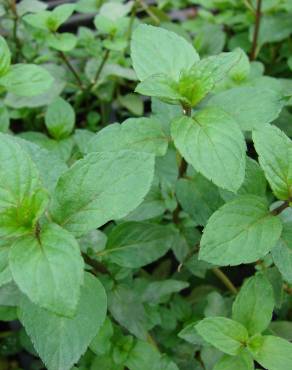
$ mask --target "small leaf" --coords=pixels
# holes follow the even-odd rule
[[[148,264],[163,256],[171,247],[176,234],[172,229],[166,226],[139,222],[126,222],[115,227],[108,236],[106,248],[102,253],[102,255],[106,255],[109,260],[121,266],[131,268],[137,268]]]
[[[138,26],[133,33],[131,47],[131,55],[135,71],[140,81],[142,81],[152,75],[160,74],[164,74],[176,81],[178,81],[181,71],[190,69],[195,62],[199,60],[199,57],[193,46],[183,38],[172,32],[164,29],[143,24]]]
[[[104,152],[88,154],[84,159],[78,161],[65,173],[61,177],[58,182],[51,206],[51,214],[53,219],[76,236],[80,236],[91,230],[101,226],[110,220],[122,218],[139,205],[149,190],[152,182],[154,169],[154,158],[152,154],[129,151],[122,151],[118,152]]]
[[[288,200],[292,195],[292,142],[280,129],[275,126],[269,126],[264,129],[253,131],[253,140],[255,144],[255,147],[259,155],[259,162],[265,173],[267,179],[275,195],[282,200]]]
[[[238,87],[226,90],[217,94],[216,94],[209,99],[206,104],[208,106],[215,106],[223,110],[231,116],[239,125],[242,130],[253,130],[262,127],[276,119],[279,115],[285,103],[280,94],[276,91],[269,89],[258,87],[248,87]]]
[[[273,215],[269,212],[268,205],[265,199],[256,196],[248,195],[236,197],[233,201],[227,203],[223,206],[211,216],[203,233],[199,257],[208,262],[222,266],[229,265],[237,265],[243,263],[250,263],[264,257],[275,245],[280,237],[282,229],[282,224],[279,218]]]
[[[183,117],[173,121],[171,129],[171,134],[174,140],[175,145],[184,157],[197,171],[220,187],[235,191],[240,187],[244,179],[245,171],[245,152],[246,148],[243,136],[239,128],[232,118],[220,109],[210,107],[201,110],[192,117]]]
[[[121,124],[113,124],[99,131],[89,142],[87,152],[116,152],[127,149],[139,152],[153,153],[158,156],[163,156],[166,152],[168,144],[168,138],[164,133],[159,122],[152,118],[129,118]]]
[[[24,96],[26,97],[38,95],[44,92],[50,88],[53,82],[53,78],[47,70],[39,66],[32,64],[14,64],[5,75],[0,78],[0,86],[2,85],[8,92],[20,96]]]
[[[236,298],[236,299],[233,305],[233,313],[232,318],[245,326],[250,334],[251,335],[263,332],[268,326],[271,320],[275,302],[274,301],[273,289],[270,283],[264,275],[258,273],[258,274],[248,279],[244,284]]]
[[[37,169],[30,157],[12,137],[4,134],[0,134],[0,215],[1,219],[0,228],[0,237],[5,238],[12,237],[26,233],[31,232],[36,222],[45,209],[48,199],[47,194],[43,189],[40,180],[39,174]]]
[[[8,46],[5,40],[1,35],[0,37],[0,77],[6,74],[8,71],[10,67],[11,61],[11,54]]]
[[[51,31],[57,31],[57,30],[66,20],[70,18],[70,17],[73,13],[75,9],[75,4],[63,4],[54,8],[54,10],[52,11],[47,23],[48,26]]]
[[[248,333],[244,326],[237,322],[227,318],[223,317],[209,317],[211,318],[206,318],[199,322],[196,326],[198,333],[209,343],[218,349],[225,353],[233,356],[238,354],[248,339]]]
[[[213,370],[254,370],[254,364],[253,360],[251,356],[248,352],[244,351],[242,351],[239,355],[235,356],[224,355],[215,366]]]
[[[48,38],[47,39],[48,44],[50,47],[59,51],[68,52],[73,49],[74,49],[77,43],[77,37],[74,35],[70,33],[55,33],[53,34],[49,34]]]
[[[186,179],[181,179],[177,182],[176,191],[177,198],[183,209],[185,211],[200,225],[205,225],[212,214],[224,203],[222,199],[219,194],[218,188],[211,182],[198,173],[190,178]]]
[[[139,339],[146,340],[147,336],[148,322],[146,312],[144,306],[141,302],[139,295],[132,289],[126,285],[118,285],[108,294],[109,305],[109,309],[111,314],[116,321]]]
[[[283,277],[288,283],[292,284],[292,222],[288,222],[283,224],[283,231],[281,235],[280,239],[277,244],[272,250],[272,256],[275,264],[281,273]]]
[[[19,317],[33,343],[34,347],[49,370],[70,370],[73,365],[78,361],[80,357],[86,350],[92,340],[105,320],[107,303],[105,291],[98,279],[87,273],[86,272],[84,284],[81,289],[81,294],[76,314],[73,318],[68,318],[60,316],[39,307],[30,302],[27,298],[23,297],[20,307]]]
[[[67,137],[71,134],[75,124],[75,114],[74,110],[71,105],[62,98],[60,96],[49,105],[45,115],[45,120],[46,126],[50,134],[54,139],[59,140]]]
[[[284,370],[292,368],[292,343],[290,343],[284,339],[278,337],[272,336],[263,336],[259,344],[256,348],[250,347],[249,348],[255,360],[265,368],[271,370]]]
[[[61,315],[70,316],[74,314],[79,298],[80,286],[83,279],[83,263],[78,244],[72,235],[65,230],[54,224],[48,224],[41,229],[39,236],[34,236],[28,235],[18,239],[12,246],[9,257],[10,266],[14,280],[20,289],[29,297],[31,301],[49,310]]]

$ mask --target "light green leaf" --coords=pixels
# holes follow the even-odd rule
[[[258,274],[248,279],[244,284],[236,298],[232,309],[233,313],[232,318],[245,326],[250,334],[251,335],[263,332],[268,326],[272,318],[273,309],[275,304],[272,285],[264,275],[258,273]]]
[[[213,370],[254,370],[254,364],[253,360],[251,356],[248,352],[242,351],[239,355],[235,356],[224,355],[215,366]]]
[[[280,239],[277,244],[272,250],[272,256],[275,264],[281,273],[283,277],[287,282],[292,284],[292,222],[288,222],[283,224],[283,230]]]
[[[17,137],[17,141],[22,148],[27,152],[39,171],[40,178],[42,183],[49,192],[51,193],[54,189],[59,178],[68,168],[65,162],[52,152],[45,149],[29,141]]]
[[[271,331],[273,335],[279,336],[289,341],[292,341],[292,322],[290,321],[272,321],[269,326],[269,331]]]
[[[141,82],[151,75],[160,74],[164,74],[173,79],[178,80],[182,71],[190,69],[195,62],[199,60],[199,56],[193,47],[185,39],[170,31],[165,30],[165,29],[143,24],[138,26],[133,33],[131,47],[131,55],[135,71],[138,77]]]
[[[26,23],[35,28],[41,29],[46,31],[49,29],[48,25],[48,21],[51,15],[51,12],[46,10],[44,10],[34,14],[30,14],[26,15],[22,18]]]
[[[0,77],[6,74],[8,71],[10,67],[11,59],[11,54],[8,46],[5,40],[1,35],[0,37]]]
[[[32,341],[36,350],[45,364],[48,370],[70,370],[73,365],[78,361],[80,357],[86,350],[92,340],[105,320],[106,314],[107,301],[105,291],[98,279],[87,273],[86,272],[84,284],[81,289],[81,294],[76,314],[73,318],[68,318],[56,315],[31,303],[25,296],[21,302],[19,315],[20,319]]]
[[[211,182],[198,173],[195,174],[195,175],[187,179],[180,179],[177,183],[176,190],[176,194],[177,198],[183,209],[185,211],[200,225],[205,225],[210,216],[224,203],[218,192],[218,188]]]
[[[21,0],[17,5],[17,13],[21,18],[24,14],[29,13],[37,13],[46,9],[47,8],[47,4],[44,3],[44,2],[36,0]]]
[[[89,142],[87,152],[117,152],[126,149],[141,152],[152,153],[158,156],[163,156],[166,152],[168,144],[168,138],[164,133],[159,122],[152,118],[129,118],[121,124],[113,124],[108,126],[97,133]]]
[[[72,133],[75,123],[75,114],[74,110],[71,105],[62,98],[58,97],[49,105],[45,115],[45,123],[49,133],[54,139],[59,140],[68,137]]]
[[[58,51],[67,52],[75,48],[77,42],[77,38],[74,34],[68,33],[54,33],[49,35],[47,39],[48,45],[52,48],[58,50]]]
[[[263,336],[256,347],[248,346],[255,360],[265,368],[271,370],[287,370],[292,368],[292,344],[285,340],[279,337],[271,336]]]
[[[38,95],[44,92],[50,88],[53,82],[53,78],[47,70],[39,66],[32,64],[14,64],[5,75],[0,78],[0,86],[2,86],[10,93],[20,96],[33,96]]]
[[[249,157],[247,157],[246,164],[246,169],[244,181],[241,186],[236,193],[231,192],[223,189],[219,189],[220,194],[222,198],[226,201],[232,200],[238,195],[244,195],[251,194],[265,197],[266,192],[267,182],[264,175],[263,171],[257,162]]]
[[[99,355],[103,354],[108,353],[112,345],[111,340],[112,337],[114,333],[114,328],[109,317],[108,319],[107,317],[102,326],[95,337],[92,341],[90,345],[90,349],[96,354]]]
[[[223,317],[210,317],[202,320],[196,325],[196,329],[203,339],[218,349],[225,353],[233,356],[238,354],[248,339],[248,333],[244,326],[237,322],[227,318]]]
[[[245,171],[245,152],[246,148],[244,138],[238,126],[231,116],[227,114],[219,108],[209,107],[200,111],[192,117],[184,117],[174,120],[171,128],[171,132],[175,145],[183,156],[197,171],[220,187],[235,191],[240,187],[244,179]]]
[[[9,250],[11,246],[10,242],[8,241],[3,241],[3,239],[0,243],[0,286],[1,286],[8,283],[12,281],[12,275],[9,266],[8,255],[9,257]]]
[[[259,162],[265,173],[267,179],[275,195],[282,200],[288,200],[292,195],[292,142],[280,129],[275,126],[270,126],[260,130],[253,131],[253,139],[257,152],[259,155]]]
[[[139,222],[126,222],[115,227],[108,236],[106,248],[102,253],[102,255],[106,255],[109,260],[121,266],[131,268],[137,268],[148,264],[163,256],[171,247],[176,234],[173,229],[166,226]]]
[[[70,18],[73,13],[75,9],[75,4],[63,4],[54,8],[54,10],[52,11],[47,23],[48,26],[51,31],[57,31],[57,30],[66,20]]]
[[[233,201],[227,203],[223,206],[211,216],[203,233],[199,257],[201,259],[211,263],[223,266],[228,265],[237,265],[243,263],[251,263],[265,256],[275,245],[280,237],[282,229],[282,224],[280,219],[269,212],[268,205],[264,198],[250,195],[236,197]]]
[[[169,77],[165,74],[155,74],[157,75],[152,75],[148,77],[137,85],[135,92],[142,94],[142,95],[154,97],[161,99],[161,100],[170,104],[178,104],[179,102],[183,102],[187,103],[187,100],[179,93],[178,88],[178,83]]]
[[[53,224],[49,224],[41,228],[38,236],[28,235],[15,241],[11,249],[9,257],[9,262],[13,277],[19,288],[29,297],[31,301],[40,306],[61,315],[70,316],[74,314],[79,299],[80,287],[83,280],[83,262],[77,242],[71,234],[57,225]]]
[[[13,138],[8,135],[0,134],[0,215],[1,219],[0,230],[0,238],[12,237],[26,233],[31,231],[40,215],[42,214],[47,203],[47,194],[42,188],[40,181],[39,174],[36,167],[29,156]]]
[[[152,182],[154,169],[154,159],[153,155],[146,153],[141,153],[130,151],[121,151],[119,152],[105,152],[88,154],[84,159],[78,161],[65,173],[60,178],[52,201],[51,212],[52,218],[58,223],[76,235],[80,236],[91,230],[101,226],[110,220],[124,217],[141,203],[144,197],[149,190]]]
[[[238,123],[242,130],[250,130],[262,127],[276,119],[279,115],[285,103],[280,94],[276,91],[270,89],[266,89],[258,87],[238,87],[215,94],[206,102],[207,106],[215,106],[223,110],[231,116]]]

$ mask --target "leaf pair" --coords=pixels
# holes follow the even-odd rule
[[[282,223],[279,217],[273,215],[269,210],[266,200],[263,198],[250,195],[245,195],[237,198],[223,206],[211,216],[204,231],[201,243],[200,258],[209,262],[221,265],[234,265],[253,262],[269,253],[279,240],[282,232]],[[291,169],[292,157],[292,144],[290,139],[276,127],[270,126],[253,132],[253,137],[257,152],[258,150],[260,164],[276,196],[280,199],[288,201],[291,197],[292,175]],[[275,250],[276,261],[278,256],[281,260],[279,248]]]
[[[283,339],[272,336],[262,336],[260,333],[266,329],[271,321],[274,304],[273,290],[271,285],[264,275],[258,274],[245,282],[233,305],[232,312],[232,319],[221,317],[210,317],[202,320],[194,328],[204,340],[217,348],[226,354],[219,361],[215,366],[215,370],[233,370],[235,365],[241,370],[254,370],[253,360],[258,361],[261,365],[270,370],[281,370],[285,368],[290,368],[292,364],[292,344]]]
[[[244,54],[240,49],[230,53],[223,53],[218,56],[213,56],[200,61],[196,50],[183,38],[172,32],[159,28],[145,25],[141,25],[134,31],[131,46],[131,55],[135,71],[141,83],[137,86],[136,91],[142,94],[157,97],[172,104],[181,104],[184,106],[194,107],[231,71],[234,66],[240,62]]]

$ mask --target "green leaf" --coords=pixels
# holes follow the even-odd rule
[[[37,168],[32,161],[29,156],[13,138],[8,135],[0,134],[0,215],[1,219],[0,230],[0,237],[4,238],[17,236],[31,231],[35,225],[37,220],[43,212],[47,204],[48,199],[47,194],[42,188]]]
[[[290,343],[284,339],[278,337],[272,336],[263,336],[260,341],[259,345],[255,348],[248,346],[255,360],[265,368],[272,370],[284,370],[292,368],[292,343]]]
[[[290,321],[272,321],[270,324],[269,328],[268,328],[274,335],[279,336],[289,341],[292,341],[292,322]]]
[[[9,242],[5,241],[2,240],[0,244],[0,286],[1,286],[8,283],[12,281],[12,275],[9,266],[8,255],[9,257],[9,250],[11,245]]]
[[[51,13],[49,18],[47,22],[48,28],[52,31],[57,31],[57,30],[66,20],[70,18],[73,13],[75,9],[75,4],[63,4],[54,8],[54,9]]]
[[[243,263],[251,263],[265,256],[275,245],[280,237],[282,229],[282,224],[279,218],[273,215],[269,212],[268,205],[265,199],[256,196],[248,195],[236,197],[233,201],[227,203],[223,206],[211,216],[204,231],[202,239],[199,257],[205,261],[223,266],[228,265],[237,265]]]
[[[282,200],[288,200],[292,195],[292,142],[280,129],[275,126],[270,126],[260,130],[253,131],[253,139],[257,152],[259,155],[259,162],[265,173],[267,179],[275,195]]]
[[[126,365],[129,370],[148,370],[151,363],[151,370],[162,370],[160,366],[160,354],[156,348],[152,345],[146,342],[142,341],[137,341],[133,349],[132,349],[126,362]]]
[[[10,118],[9,113],[7,109],[4,105],[2,107],[0,104],[0,132],[6,133],[8,131],[10,123]]]
[[[44,10],[34,14],[30,14],[26,15],[22,18],[24,21],[26,23],[35,28],[36,28],[47,31],[49,29],[48,24],[49,19],[51,15],[51,12],[46,10]]]
[[[141,152],[152,153],[158,156],[165,155],[168,144],[168,138],[164,133],[159,122],[152,118],[129,118],[121,124],[112,124],[98,132],[89,142],[87,152],[117,152],[126,149]]]
[[[213,183],[208,180],[198,173],[190,178],[186,179],[180,179],[177,183],[176,190],[176,194],[177,198],[183,209],[185,211],[195,220],[197,224],[201,225],[205,225],[212,214],[222,205],[223,205],[223,201],[219,194],[218,189]]]
[[[189,283],[188,282],[172,279],[166,279],[162,281],[158,281],[150,282],[143,293],[142,298],[143,302],[147,302],[151,304],[156,304],[168,296],[174,293],[180,292],[180,291],[189,287]]]
[[[32,302],[42,307],[61,315],[70,316],[74,314],[79,299],[80,287],[83,280],[83,262],[77,242],[71,234],[57,225],[53,224],[49,224],[41,228],[40,234],[36,236],[28,235],[16,240],[12,246],[9,257],[9,262],[13,277],[20,290],[26,294]]]
[[[50,47],[59,51],[65,52],[69,52],[70,50],[74,49],[77,43],[77,37],[74,35],[70,33],[54,33],[49,35],[47,39],[48,44]]]
[[[283,277],[288,283],[292,283],[292,222],[288,222],[283,224],[283,230],[280,239],[277,244],[272,250],[272,256],[275,264],[281,273]]]
[[[40,178],[42,183],[49,192],[52,193],[61,174],[65,172],[68,168],[65,162],[52,152],[45,149],[33,143],[23,139],[17,138],[17,141],[22,148],[27,152],[39,171]]]
[[[105,320],[107,303],[105,291],[98,279],[87,273],[86,272],[84,284],[81,289],[81,294],[76,314],[73,318],[68,318],[60,316],[39,307],[30,302],[25,296],[21,302],[19,315],[20,319],[32,341],[36,350],[45,364],[48,370],[70,370],[73,365],[78,361],[80,357],[86,350],[92,340]]]
[[[154,159],[153,155],[146,153],[141,153],[130,151],[121,151],[119,152],[105,152],[88,154],[84,159],[78,161],[65,173],[61,177],[58,182],[54,196],[52,200],[51,211],[52,218],[58,223],[76,235],[80,236],[91,230],[101,226],[110,220],[124,217],[141,203],[144,197],[149,190],[152,182],[154,169]]]
[[[102,253],[102,255],[106,255],[109,260],[121,266],[131,268],[137,268],[148,264],[163,256],[171,247],[176,234],[172,228],[162,225],[138,222],[126,222],[115,227],[108,236],[106,248]]]
[[[244,284],[236,298],[232,308],[233,312],[232,318],[245,326],[250,334],[251,335],[263,332],[268,326],[271,320],[275,302],[274,301],[273,289],[267,278],[262,274],[258,273],[258,274],[248,279]]]
[[[10,67],[11,61],[11,54],[8,46],[5,40],[1,35],[0,37],[0,77],[6,74],[8,71]]]
[[[137,85],[135,91],[143,95],[154,97],[161,99],[161,100],[170,104],[177,104],[180,102],[185,102],[187,105],[188,101],[178,92],[178,83],[169,77],[165,74],[155,74],[157,75],[152,75],[148,77]]]
[[[45,123],[49,133],[54,139],[59,140],[68,137],[72,133],[75,123],[75,114],[74,110],[71,105],[62,98],[58,97],[49,105],[45,115]]]
[[[139,339],[146,340],[147,338],[148,322],[144,306],[141,302],[140,296],[132,289],[126,285],[117,285],[108,295],[109,305],[109,309],[111,314],[116,321]]]
[[[172,32],[164,29],[143,24],[138,26],[133,33],[131,47],[131,55],[135,71],[140,81],[142,81],[152,75],[159,74],[164,74],[177,81],[179,79],[181,71],[190,69],[195,62],[199,60],[199,57],[193,46],[183,38]]]
[[[90,345],[90,349],[96,354],[99,355],[103,354],[108,353],[112,345],[111,340],[112,337],[114,333],[114,329],[110,319],[108,318],[107,317],[102,326],[95,337],[92,341]]]
[[[225,353],[233,356],[238,354],[248,339],[248,333],[244,326],[237,322],[227,318],[223,317],[210,317],[202,320],[196,325],[196,329],[201,336],[209,343],[218,349]]]
[[[254,370],[254,364],[253,360],[251,356],[248,352],[242,351],[239,355],[235,356],[224,355],[215,366],[213,370]]]
[[[171,132],[175,145],[183,156],[197,171],[220,187],[235,191],[240,187],[244,179],[245,171],[245,152],[246,148],[244,138],[238,126],[231,117],[219,108],[209,107],[200,111],[192,117],[184,117],[174,120],[171,127]]]
[[[223,189],[219,189],[220,194],[222,198],[226,201],[232,200],[238,195],[244,195],[251,194],[260,196],[264,197],[266,193],[267,183],[263,171],[257,162],[249,157],[246,157],[246,168],[245,177],[244,181],[241,186],[236,193],[231,192]]]
[[[280,94],[276,91],[258,87],[236,87],[216,94],[207,101],[207,106],[215,106],[223,110],[231,116],[239,125],[242,130],[253,130],[262,127],[276,119],[279,115],[285,103]]]
[[[38,95],[44,92],[50,88],[53,82],[53,78],[47,70],[39,66],[32,64],[14,64],[5,75],[0,78],[0,86],[2,86],[10,93],[20,96],[24,96],[26,97]]]

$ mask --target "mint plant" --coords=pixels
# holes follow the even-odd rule
[[[281,130],[283,118],[291,105],[290,80],[263,75],[259,65],[243,48],[235,47],[230,51],[203,52],[204,37],[199,34],[194,40],[178,24],[163,23],[161,11],[169,6],[169,1],[152,7],[143,1],[98,3],[85,0],[48,9],[43,2],[24,0],[18,4],[5,0],[2,15],[9,37],[0,39],[0,317],[3,328],[0,338],[0,365],[5,368],[63,370],[183,370],[191,369],[202,370],[286,370],[292,368],[291,301],[292,288],[291,221],[292,191],[292,145],[288,129]],[[73,13],[92,12],[92,28],[81,27],[74,34],[62,29]],[[148,18],[140,20],[136,16],[142,10]],[[226,10],[223,3],[221,13],[213,17],[224,17]],[[30,363],[22,360],[24,351]],[[29,41],[37,48],[32,51]]]

